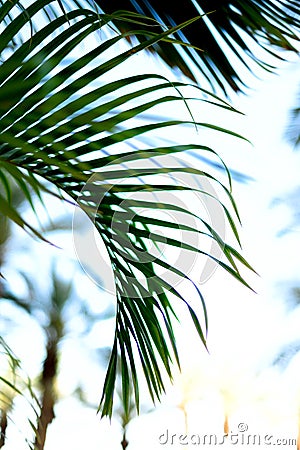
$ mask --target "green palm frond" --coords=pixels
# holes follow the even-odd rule
[[[25,10],[18,8],[18,1],[5,2],[0,8],[0,18],[7,24],[0,36],[0,53],[2,62],[0,77],[0,180],[4,187],[7,174],[15,178],[22,189],[41,190],[41,178],[53,185],[69,199],[80,206],[90,217],[101,236],[109,254],[115,277],[117,305],[115,338],[100,407],[103,415],[111,415],[119,354],[122,361],[122,382],[125,405],[129,400],[129,387],[132,383],[137,407],[139,403],[138,371],[135,358],[139,357],[152,400],[159,399],[164,389],[162,367],[171,378],[173,360],[180,364],[171,320],[177,315],[169,296],[186,305],[200,337],[205,345],[207,322],[205,303],[197,284],[183,271],[152,251],[151,244],[160,250],[163,236],[153,231],[153,225],[163,231],[165,246],[202,254],[221,266],[242,283],[246,284],[238,270],[237,263],[250,267],[237,250],[225,243],[222,236],[197,212],[159,198],[161,192],[186,193],[193,191],[213,199],[220,206],[234,236],[238,238],[236,223],[238,217],[228,178],[228,187],[206,171],[166,160],[166,156],[177,155],[188,150],[216,155],[212,149],[200,144],[191,144],[162,146],[157,140],[161,130],[190,127],[196,127],[240,138],[236,133],[211,124],[194,120],[188,108],[188,101],[180,92],[186,85],[178,82],[171,82],[158,74],[122,75],[123,64],[139,52],[162,41],[170,41],[173,29],[156,34],[153,30],[145,31],[140,25],[147,22],[143,16],[134,15],[135,27],[140,27],[147,39],[130,47],[123,42],[130,36],[137,33],[112,34],[109,26],[112,20],[118,20],[118,15],[100,14],[90,9],[74,8],[61,13],[38,29],[33,27],[50,0],[33,1]],[[178,289],[169,282],[167,277],[160,274],[162,270],[176,278],[188,281],[199,296],[203,314],[203,322]],[[187,108],[188,120],[169,119],[145,122],[141,119],[144,113],[163,106],[169,104],[170,108],[184,104]],[[211,240],[222,250],[218,258],[206,250],[187,243],[170,232],[176,228],[180,231],[191,231]],[[24,220],[10,203],[8,194],[1,194],[0,212],[40,238],[40,233]],[[175,180],[178,174],[192,175],[217,186],[216,192],[221,191],[220,195],[208,192],[200,181],[193,189]],[[202,226],[201,231],[183,219],[176,224],[159,216],[166,211],[192,218]],[[212,94],[195,87],[195,93],[203,92],[203,100],[230,109],[229,105]],[[120,21],[133,21],[133,15],[122,13]],[[13,41],[18,42],[13,53],[7,50]],[[144,139],[156,142],[148,148]],[[7,14],[12,14],[13,20],[7,21]]]

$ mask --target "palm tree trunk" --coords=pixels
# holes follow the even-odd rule
[[[224,429],[224,433],[227,437],[229,433],[229,422],[228,413],[225,413],[224,423],[223,427]]]
[[[1,448],[5,445],[6,433],[8,423],[7,416],[7,411],[4,409],[3,408],[1,412],[0,427],[0,448]]]
[[[43,366],[43,370],[41,382],[42,388],[42,402],[41,413],[38,422],[34,450],[43,450],[44,448],[48,427],[51,423],[55,416],[54,409],[56,398],[54,390],[54,385],[57,372],[57,341],[52,342],[50,339],[47,346],[47,354]]]
[[[127,447],[129,443],[126,438],[126,433],[124,430],[123,437],[123,438],[121,442],[122,449],[125,450]]]

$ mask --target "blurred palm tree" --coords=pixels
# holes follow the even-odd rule
[[[41,295],[36,292],[34,277],[25,271],[19,273],[24,280],[28,293],[22,297],[14,292],[14,278],[8,280],[0,279],[1,297],[1,302],[11,302],[14,308],[22,309],[38,322],[46,336],[46,355],[41,376],[39,382],[39,390],[41,394],[41,401],[37,403],[40,407],[36,416],[36,423],[32,422],[32,427],[35,433],[34,446],[35,450],[43,450],[48,426],[54,417],[54,408],[56,401],[55,384],[58,372],[58,347],[65,334],[65,310],[69,305],[72,292],[72,282],[66,282],[60,278],[53,268],[50,278],[52,285],[49,290],[49,299],[40,302]],[[7,427],[13,416],[13,406],[16,395],[20,395],[16,369],[19,369],[19,362],[9,350],[6,344],[1,340],[0,344],[5,347],[7,357],[10,361],[10,370],[1,377],[3,386],[0,392],[1,396],[0,403],[0,448],[5,445]],[[33,208],[37,208],[34,190],[19,189],[18,183],[7,174],[6,179],[6,186],[10,193],[10,204],[18,214],[26,203],[28,197]],[[0,234],[1,238],[0,249],[0,266],[5,269],[11,265],[10,256],[11,249],[10,245],[14,238],[12,223],[7,217],[0,214]],[[44,231],[65,229],[66,223],[65,218],[61,217],[59,223],[51,222],[51,226],[43,227]],[[39,323],[41,317],[45,318],[45,323]],[[3,194],[3,186],[0,186],[0,193]],[[9,316],[13,323],[14,318]]]
[[[64,282],[53,269],[51,278],[52,284],[52,289],[50,295],[49,301],[47,302],[48,308],[43,310],[49,320],[44,329],[46,336],[46,356],[44,360],[42,373],[40,379],[40,388],[42,393],[41,406],[41,413],[38,419],[35,443],[35,450],[43,450],[45,444],[48,426],[55,417],[54,408],[57,398],[55,390],[55,385],[58,373],[58,367],[59,345],[65,334],[65,324],[64,311],[70,300],[72,293],[72,282]],[[34,300],[32,303],[32,309],[37,309]]]

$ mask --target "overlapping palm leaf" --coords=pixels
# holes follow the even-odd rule
[[[276,64],[276,60],[284,57],[282,50],[296,51],[295,42],[299,40],[300,18],[298,2],[293,0],[283,0],[279,1],[269,0],[203,0],[176,2],[169,0],[112,0],[94,0],[106,14],[119,9],[142,13],[156,19],[161,25],[161,30],[166,26],[173,26],[199,15],[205,15],[205,19],[194,22],[178,33],[183,40],[195,46],[180,48],[175,46],[171,47],[162,42],[157,45],[155,49],[171,67],[179,67],[189,78],[198,79],[196,67],[213,87],[217,85],[225,92],[230,88],[236,91],[243,90],[247,84],[246,77],[257,66],[264,67],[267,71],[275,68],[268,62],[268,58]],[[123,31],[134,30],[133,23],[125,23],[116,24]],[[242,76],[239,64],[244,66],[246,76]],[[142,40],[148,37],[140,35],[138,39]],[[263,48],[266,53],[261,58]]]
[[[153,242],[158,249],[163,237],[153,231],[153,226],[161,228],[165,235],[163,241],[165,245],[203,254],[213,260],[245,285],[235,261],[250,268],[238,251],[225,243],[222,236],[203,218],[193,211],[159,199],[159,192],[188,192],[195,189],[199,194],[215,197],[199,183],[193,188],[173,181],[178,172],[197,176],[219,186],[223,194],[215,199],[221,207],[228,223],[238,240],[238,233],[235,223],[238,219],[236,207],[230,189],[230,175],[227,187],[204,170],[192,168],[185,164],[166,163],[165,155],[175,155],[191,150],[217,156],[212,149],[198,143],[164,146],[155,137],[162,129],[190,126],[203,127],[212,131],[238,136],[234,133],[208,123],[194,121],[188,107],[188,101],[180,94],[183,83],[171,82],[157,74],[123,75],[122,67],[133,55],[158,42],[173,40],[169,36],[175,29],[157,35],[150,27],[146,39],[132,47],[121,44],[128,35],[105,32],[113,17],[101,14],[89,9],[75,8],[38,27],[41,13],[51,1],[43,0],[31,2],[28,7],[19,8],[19,2],[13,1],[3,3],[0,9],[0,19],[6,24],[0,36],[1,67],[0,76],[0,180],[7,193],[1,195],[0,212],[40,238],[40,233],[18,213],[10,203],[7,174],[16,180],[22,190],[39,193],[43,187],[42,179],[57,188],[67,199],[79,204],[94,222],[107,248],[115,275],[117,306],[115,337],[100,406],[103,416],[112,414],[118,355],[121,356],[123,394],[125,405],[129,402],[130,385],[133,385],[137,407],[139,403],[139,388],[136,356],[139,357],[152,399],[159,398],[164,389],[163,367],[171,378],[173,360],[179,362],[172,324],[175,312],[171,298],[186,304],[200,337],[205,345],[207,321],[205,304],[200,290],[187,274],[162,256],[154,257],[149,246]],[[199,297],[203,312],[203,323],[181,292],[159,273],[159,269],[190,282]],[[180,231],[192,231],[212,240],[220,247],[223,256],[219,258],[200,248],[196,248],[168,232],[176,228]],[[143,114],[167,103],[171,105],[184,104],[187,109],[187,121],[178,119],[142,121]],[[161,211],[176,211],[198,221],[203,227],[199,230],[184,222],[174,223],[159,216]],[[203,100],[231,110],[228,104],[203,91]],[[135,15],[135,26],[147,21],[144,17]],[[132,16],[123,12],[120,21],[132,20]],[[16,42],[13,53],[9,49],[12,41]],[[195,87],[197,94],[201,96],[201,90]],[[13,20],[6,20],[10,13]],[[147,145],[152,138],[153,146]]]

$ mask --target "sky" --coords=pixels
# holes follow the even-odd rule
[[[185,422],[182,407],[186,408],[188,419],[188,432],[203,433],[212,432],[221,437],[223,431],[224,411],[228,412],[231,431],[237,432],[239,424],[247,424],[251,432],[269,433],[280,438],[297,436],[297,400],[300,394],[298,378],[300,358],[296,358],[284,373],[272,365],[279,349],[288,343],[299,339],[299,310],[286,301],[292,298],[291,288],[299,284],[299,225],[297,221],[297,195],[293,193],[298,189],[300,156],[283,138],[289,110],[294,101],[300,77],[300,64],[296,59],[289,64],[283,66],[277,75],[266,75],[264,79],[253,82],[253,91],[247,95],[234,98],[234,106],[245,114],[240,116],[210,111],[205,118],[232,128],[248,138],[253,145],[224,137],[207,135],[205,131],[199,131],[203,140],[207,139],[221,155],[229,167],[251,176],[254,180],[247,183],[233,182],[233,191],[242,221],[240,232],[244,256],[258,272],[259,276],[245,271],[245,278],[257,293],[250,291],[219,269],[201,286],[207,302],[209,321],[208,354],[198,340],[185,311],[181,310],[182,324],[178,325],[178,343],[182,357],[183,372],[175,377],[174,386],[170,386],[162,402],[154,411],[147,401],[144,409],[151,411],[133,420],[128,428],[129,449],[181,448],[178,435],[185,432]],[[87,340],[75,338],[72,334],[63,342],[62,349],[67,356],[61,361],[62,372],[59,378],[59,389],[63,398],[56,407],[57,418],[49,430],[46,449],[67,448],[74,450],[107,448],[120,449],[120,426],[115,418],[110,425],[107,420],[100,422],[94,408],[84,408],[73,398],[68,397],[76,386],[75,380],[85,379],[89,400],[97,406],[100,396],[103,370],[85,354],[86,347],[98,339],[103,345],[109,345],[112,335],[112,321],[95,328]],[[39,329],[32,330],[32,323],[23,317],[19,320],[28,329],[21,342],[17,332],[11,340],[28,373],[34,373],[41,361],[25,358],[34,341],[35,351],[41,358],[43,350],[42,343],[38,349]],[[95,300],[98,291],[92,280],[80,274],[78,285],[79,295],[88,292],[89,299]],[[55,237],[57,245],[62,246],[68,258],[76,260],[71,233],[69,237],[59,235]],[[12,426],[12,435],[8,438],[7,449],[25,449],[24,436]],[[100,312],[109,302],[112,294],[105,292],[102,297]],[[198,307],[194,291],[186,291],[192,304]],[[161,444],[167,437],[167,431],[174,435],[174,443]],[[61,264],[66,268],[67,260],[63,259]],[[33,254],[40,251],[34,245]],[[233,239],[227,229],[228,239]],[[78,324],[75,320],[72,326],[76,328]]]

